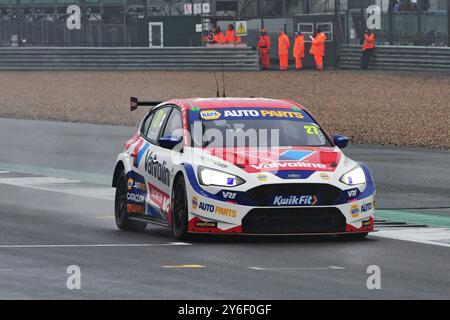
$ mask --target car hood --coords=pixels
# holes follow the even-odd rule
[[[217,164],[227,165],[231,164],[249,173],[280,171],[317,171],[334,172],[343,158],[342,153],[338,148],[330,147],[291,147],[269,148],[240,148],[235,147],[231,148],[204,148],[203,152],[219,160]]]

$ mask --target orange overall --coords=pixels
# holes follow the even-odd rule
[[[261,62],[263,69],[269,69],[270,67],[270,59],[269,52],[271,43],[270,42],[270,37],[267,35],[261,35],[259,38],[258,44],[258,48],[260,53]]]
[[[295,40],[294,45],[293,51],[293,55],[295,58],[296,65],[296,69],[298,70],[302,69],[302,60],[304,57],[304,43],[305,43],[303,35],[298,35]]]
[[[283,33],[279,35],[278,40],[278,48],[279,58],[280,70],[287,70],[288,68],[288,61],[289,53],[290,41],[288,36],[284,33]]]
[[[325,54],[325,41],[327,38],[325,34],[321,32],[319,32],[314,39],[311,46],[310,52],[314,57],[316,65],[317,70],[322,71],[323,69],[323,58]]]
[[[235,43],[240,43],[241,41],[241,39],[238,35],[237,37],[234,30],[227,30],[226,33],[224,41],[224,43],[234,44]]]
[[[215,43],[219,43],[220,44],[225,42],[225,37],[223,33],[221,32],[219,32],[213,36],[213,40]]]

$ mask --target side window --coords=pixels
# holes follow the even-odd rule
[[[141,133],[142,135],[146,136],[152,119],[154,114],[152,114],[146,118],[143,123],[141,127]]]
[[[173,108],[171,113],[168,119],[166,126],[162,135],[162,136],[167,137],[180,137],[182,136],[181,132],[182,126],[182,118],[181,113],[177,108]]]
[[[160,131],[169,112],[171,108],[170,107],[166,107],[158,110],[154,112],[154,115],[151,121],[149,129],[147,134],[147,138],[153,143],[156,143]]]

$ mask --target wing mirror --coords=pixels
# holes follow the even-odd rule
[[[158,140],[159,145],[163,148],[168,149],[172,149],[180,143],[183,141],[182,137],[174,137],[168,136],[166,137],[160,137]]]
[[[348,137],[340,134],[335,134],[333,137],[334,144],[340,148],[345,148],[348,144],[350,140]]]

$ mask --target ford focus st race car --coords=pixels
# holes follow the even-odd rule
[[[137,98],[132,98],[131,105],[132,110],[141,105],[151,106],[135,135],[124,145],[123,152],[119,154],[114,172],[112,185],[116,188],[115,207],[115,218],[118,228],[125,230],[143,230],[148,222],[172,228],[176,238],[180,239],[191,233],[256,234],[260,235],[301,234],[332,234],[359,239],[374,230],[375,188],[371,174],[366,165],[349,159],[341,150],[348,144],[349,139],[341,135],[330,136],[304,107],[291,101],[256,98],[220,98],[173,100],[161,103],[138,102]]]

